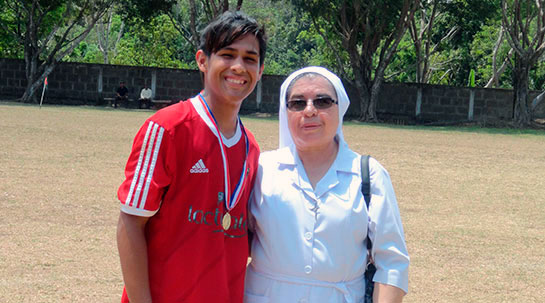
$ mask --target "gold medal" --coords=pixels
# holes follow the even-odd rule
[[[226,213],[223,217],[222,222],[222,226],[224,230],[228,230],[231,224],[231,217],[229,213]]]

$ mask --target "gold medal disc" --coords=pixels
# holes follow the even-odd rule
[[[228,230],[231,224],[231,217],[229,213],[226,213],[223,217],[222,222],[222,226],[224,230]]]

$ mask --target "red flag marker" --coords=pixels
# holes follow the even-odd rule
[[[44,81],[44,84],[41,98],[40,103],[40,109],[42,105],[42,104],[45,91],[48,84],[47,76]]]

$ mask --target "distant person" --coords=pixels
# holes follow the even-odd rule
[[[114,108],[117,108],[118,104],[122,102],[126,104],[128,101],[128,89],[125,85],[125,83],[124,81],[120,81],[119,86],[116,90],[116,96],[114,102]]]
[[[279,149],[261,154],[259,160],[259,169],[249,207],[249,226],[254,235],[251,248],[251,262],[248,267],[246,278],[245,301],[250,302],[304,302],[321,303],[364,302],[365,295],[373,295],[373,302],[400,302],[408,289],[408,275],[409,259],[395,193],[388,172],[372,157],[369,162],[370,188],[370,202],[368,211],[362,192],[361,156],[350,149],[344,139],[342,129],[343,117],[349,106],[349,99],[340,79],[323,67],[308,67],[292,73],[281,86],[279,110]],[[377,269],[374,275],[374,294],[367,293],[364,273],[370,258]],[[367,246],[368,238],[373,244],[369,255]]]
[[[224,12],[203,30],[201,38],[202,43],[196,53],[196,62],[203,76],[204,89],[195,97],[160,110],[148,119],[137,134],[125,170],[126,179],[119,188],[118,195],[121,205],[117,234],[117,241],[125,287],[121,302],[151,302],[155,303],[178,302],[192,303],[217,302],[243,303],[244,280],[249,251],[247,225],[247,202],[253,186],[258,164],[259,148],[253,136],[243,125],[238,115],[242,102],[254,89],[262,74],[266,48],[266,38],[264,30],[255,20],[240,12]]]
[[[148,110],[151,106],[152,90],[147,86],[146,86],[141,90],[140,95],[139,104],[139,108],[148,108]]]

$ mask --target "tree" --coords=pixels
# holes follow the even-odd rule
[[[502,0],[502,25],[507,34],[507,40],[509,44],[514,51],[513,74],[512,78],[514,93],[514,122],[520,126],[525,126],[530,124],[532,120],[532,111],[538,104],[533,105],[529,103],[529,75],[532,68],[538,61],[545,51],[545,0]]]
[[[408,34],[401,41],[395,56],[388,68],[386,79],[393,79],[397,81],[405,81],[462,86],[466,85],[469,71],[475,68],[475,58],[472,52],[475,47],[481,51],[478,44],[474,43],[475,34],[484,32],[483,25],[487,24],[491,26],[490,21],[496,19],[501,22],[500,0],[429,0],[421,2],[415,13],[414,18],[409,20]],[[481,40],[483,42],[488,46],[487,41]],[[489,27],[493,29],[496,34],[495,27]],[[487,60],[481,60],[481,64]]]
[[[186,40],[193,45],[195,52],[200,44],[200,37],[199,30],[208,24],[212,20],[224,12],[230,10],[230,4],[228,0],[178,0],[171,10],[167,11],[167,13],[175,27]],[[237,0],[235,10],[240,10],[244,0]]]
[[[441,43],[449,40],[459,32],[461,28],[457,25],[453,25],[439,40],[434,30],[437,18],[438,20],[444,13],[440,11],[443,0],[431,0],[420,2],[419,6],[412,18],[408,20],[408,30],[414,45],[414,52],[416,56],[416,61],[415,63],[416,69],[415,83],[428,83],[434,70],[434,65],[433,56],[439,51]]]
[[[71,53],[89,33],[97,21],[111,4],[111,0],[70,0],[66,1],[56,0],[18,0],[14,1],[0,0],[1,15],[10,14],[14,17],[8,20],[3,20],[0,24],[5,32],[10,32],[18,43],[23,46],[26,71],[27,86],[21,100],[25,103],[35,99],[35,93],[45,79],[65,56]],[[88,20],[84,27],[80,25],[84,17]]]
[[[109,64],[110,58],[110,52],[113,52],[112,56],[115,57],[117,54],[117,46],[123,35],[124,31],[125,24],[123,20],[118,20],[120,21],[119,25],[114,27],[114,22],[116,18],[115,11],[114,7],[110,7],[104,15],[97,22],[95,29],[97,35],[98,49],[102,52],[104,64]]]
[[[19,44],[12,33],[14,29],[7,24],[14,24],[15,17],[14,12],[1,7],[0,8],[0,24],[1,22],[0,31],[0,57],[5,58],[23,58],[23,49],[21,44]],[[3,6],[3,2],[0,0],[0,6]]]
[[[228,0],[136,0],[124,0],[121,5],[124,9],[123,13],[127,19],[133,22],[146,22],[155,17],[163,14],[167,15],[177,31],[193,48],[195,52],[200,44],[200,30],[216,17],[222,13],[231,9],[240,10],[244,0],[236,0],[236,4],[233,7]]]
[[[109,45],[116,41],[121,23],[125,24],[123,31],[125,33],[109,52],[109,63],[177,68],[196,68],[194,55],[199,42],[192,42],[194,37],[198,37],[198,32],[208,24],[213,15],[208,16],[202,7],[203,1],[195,1],[198,18],[195,28],[195,36],[188,32],[188,36],[180,35],[180,27],[174,28],[182,23],[189,26],[189,2],[178,0],[178,4],[167,3],[162,7],[159,2],[142,1],[143,7],[135,7],[140,2],[136,0],[126,6],[122,3],[123,10],[113,10]],[[326,47],[321,36],[313,28],[309,17],[305,14],[297,11],[291,3],[283,1],[271,0],[244,1],[241,9],[260,23],[265,25],[269,38],[267,49],[265,72],[271,74],[287,74],[300,67],[313,64],[318,65],[332,60],[322,50]],[[97,63],[102,63],[104,56],[99,49],[100,21],[105,20],[104,30],[108,28],[109,11],[104,16],[86,38],[65,61]],[[171,22],[170,10],[179,10],[180,15],[185,16],[186,20]],[[238,9],[236,5],[243,1],[230,1],[229,9]],[[156,5],[153,10],[148,6],[152,4]],[[145,14],[146,10],[155,12]]]
[[[194,63],[194,53],[188,43],[181,37],[172,24],[167,16],[163,14],[152,18],[146,22],[133,23],[126,26],[130,34],[124,35],[117,47],[117,55],[111,58],[111,63],[115,64],[141,66],[148,66],[172,68],[187,68],[191,67],[196,68],[196,65],[191,66],[187,63]],[[185,53],[190,54],[191,59],[187,60],[180,60],[181,55],[178,53]]]
[[[443,68],[448,72],[448,76],[439,83],[442,83],[457,86],[463,86],[467,85],[467,81],[470,70],[475,68],[475,64],[474,59],[471,54],[472,46],[476,34],[481,32],[483,25],[487,24],[491,19],[497,18],[500,14],[500,0],[441,0],[440,10],[441,18],[437,18],[434,26],[433,41],[438,41],[453,28],[460,28],[457,32],[446,40],[442,41],[439,50],[440,56],[444,57]],[[431,83],[438,83],[437,80],[432,78]]]
[[[498,9],[498,15],[482,26],[481,31],[476,34],[471,44],[471,56],[473,64],[476,70],[476,74],[480,76],[476,80],[477,86],[488,88],[496,87],[497,88],[511,88],[511,59],[513,54],[513,50],[505,40],[505,31],[501,23],[501,13]]]
[[[384,72],[396,51],[398,45],[406,30],[407,20],[411,19],[418,4],[419,0],[375,0],[371,1],[357,0],[352,1],[344,0],[331,1],[317,0],[292,0],[294,4],[310,14],[315,27],[336,57],[336,67],[345,79],[351,78],[352,83],[357,88],[360,104],[360,121],[377,121],[376,108],[381,87],[384,80]],[[346,72],[346,67],[351,68],[351,75]]]
[[[264,24],[269,39],[267,45],[267,51],[265,68],[264,72],[268,74],[286,75],[304,66],[325,64],[326,59],[321,56],[325,53],[316,51],[319,43],[323,44],[321,36],[313,29],[309,16],[296,10],[292,3],[284,1],[268,0],[259,0],[255,1],[245,1],[242,10],[257,20],[260,24]]]
[[[493,86],[498,87],[500,86],[499,81],[500,77],[504,72],[509,64],[513,53],[513,48],[511,48],[505,57],[501,66],[498,68],[498,54],[501,50],[501,47],[503,43],[505,31],[503,27],[504,26],[500,26],[499,31],[498,38],[494,46],[492,60],[492,64],[491,69],[492,69],[490,78],[484,88],[489,88]]]

